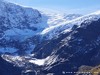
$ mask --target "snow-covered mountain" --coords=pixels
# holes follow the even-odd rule
[[[100,11],[97,11],[93,13],[83,16],[82,16],[78,14],[67,14],[69,15],[48,12],[50,13],[39,11],[37,10],[32,8],[20,6],[18,5],[0,0],[0,75],[49,75],[75,75],[75,71],[76,73],[80,67],[84,65],[88,66],[92,66],[99,65],[100,63],[100,15]],[[69,73],[69,72],[74,72],[70,74]]]
[[[64,17],[65,19],[70,20],[83,16],[80,14],[65,14]]]
[[[30,48],[30,51],[32,46],[32,50],[34,48],[34,44],[31,43],[33,42],[30,42],[26,43],[26,40],[32,37],[33,37],[43,30],[46,26],[46,24],[44,24],[44,20],[43,22],[42,17],[39,11],[38,10],[27,7],[23,7],[15,4],[3,1],[0,1],[0,52],[2,53],[9,52],[7,53],[12,53],[16,52],[21,49],[25,49],[26,50],[25,46],[26,48],[27,46],[28,51]]]
[[[80,26],[83,22],[90,23],[95,20],[98,20],[100,17],[100,11],[95,12],[84,16],[83,16],[70,20],[59,23],[53,26],[47,28],[42,31],[41,34],[42,36],[48,39],[51,39],[55,37],[57,38],[60,33],[65,33],[71,31],[72,27],[75,25],[76,25]]]
[[[41,14],[38,10],[27,7],[25,7],[15,4],[7,2],[1,0],[0,3],[0,51],[1,49],[0,53],[22,54],[28,54],[26,53],[30,54],[34,48],[39,42],[40,41],[42,40],[38,38],[42,38],[41,35],[41,31],[42,33],[45,28],[50,28],[52,26],[57,26],[55,25],[60,24],[67,21],[67,20],[64,15],[61,15],[57,13],[53,13],[49,12],[50,13],[41,12]],[[70,19],[72,17],[71,15]]]
[[[100,28],[100,11],[97,11],[97,12],[83,16],[79,18],[69,21],[71,22],[66,22],[66,24],[62,25],[65,27],[70,24],[71,24],[71,26],[70,31],[67,31],[67,28],[59,33],[59,36],[57,38],[53,38],[48,40],[45,40],[39,43],[35,48],[32,54],[25,56],[6,55],[2,55],[2,58],[6,60],[6,61],[11,63],[19,67],[23,67],[26,68],[22,71],[26,74],[28,74],[35,73],[32,75],[42,75],[40,74],[46,75],[50,75],[48,74],[55,75],[67,75],[68,72],[72,72],[74,73],[70,75],[75,75],[74,71],[75,72],[77,72],[78,68],[83,65],[88,65],[92,66],[95,65],[100,64],[99,57],[100,57],[99,53],[100,53],[99,47],[100,47]],[[65,67],[66,65],[67,67],[67,68]],[[60,26],[62,26],[61,24]],[[60,30],[60,27],[59,28]]]
[[[62,24],[64,22],[77,18],[83,15],[77,14],[69,14],[61,13],[54,11],[56,12],[51,11],[47,12],[46,10],[44,11],[41,10],[41,13],[42,15],[47,17],[48,19],[47,18],[47,23],[49,27],[52,26],[59,25],[57,24]]]

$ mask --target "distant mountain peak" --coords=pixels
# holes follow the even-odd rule
[[[51,39],[55,37],[58,37],[59,34],[64,31],[70,31],[73,26],[73,25],[77,25],[80,26],[82,22],[83,24],[84,21],[89,23],[93,21],[98,20],[100,17],[100,11],[96,11],[96,12],[88,14],[88,15],[81,16],[71,20],[62,22],[63,23],[53,26],[49,27],[42,31],[41,34],[48,39]]]
[[[97,11],[93,13],[90,14],[93,14],[100,15],[100,10]]]

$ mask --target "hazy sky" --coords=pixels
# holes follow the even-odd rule
[[[70,12],[75,13],[73,12],[82,13],[87,13],[92,12],[98,10],[100,10],[100,0],[9,0],[9,1],[17,3],[21,5],[28,6],[32,6],[30,7],[37,8],[35,7],[40,8],[42,8],[56,10],[64,12],[65,11],[66,12]]]

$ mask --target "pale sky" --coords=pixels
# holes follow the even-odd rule
[[[16,3],[21,5],[28,6],[35,8],[40,8],[41,9],[42,8],[56,10],[64,12],[79,13],[88,13],[93,12],[99,10],[100,10],[100,0],[6,0],[8,1]]]

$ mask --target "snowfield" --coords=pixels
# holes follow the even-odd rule
[[[51,39],[55,37],[59,37],[57,36],[62,32],[66,32],[67,34],[67,31],[71,31],[72,27],[75,25],[76,25],[80,26],[83,22],[86,23],[92,23],[90,22],[95,21],[99,19],[100,17],[100,11],[98,11],[87,15],[76,18],[68,21],[64,21],[60,23],[57,23],[56,25],[48,27],[49,28],[44,29],[41,33],[41,35],[47,38],[47,39]]]

